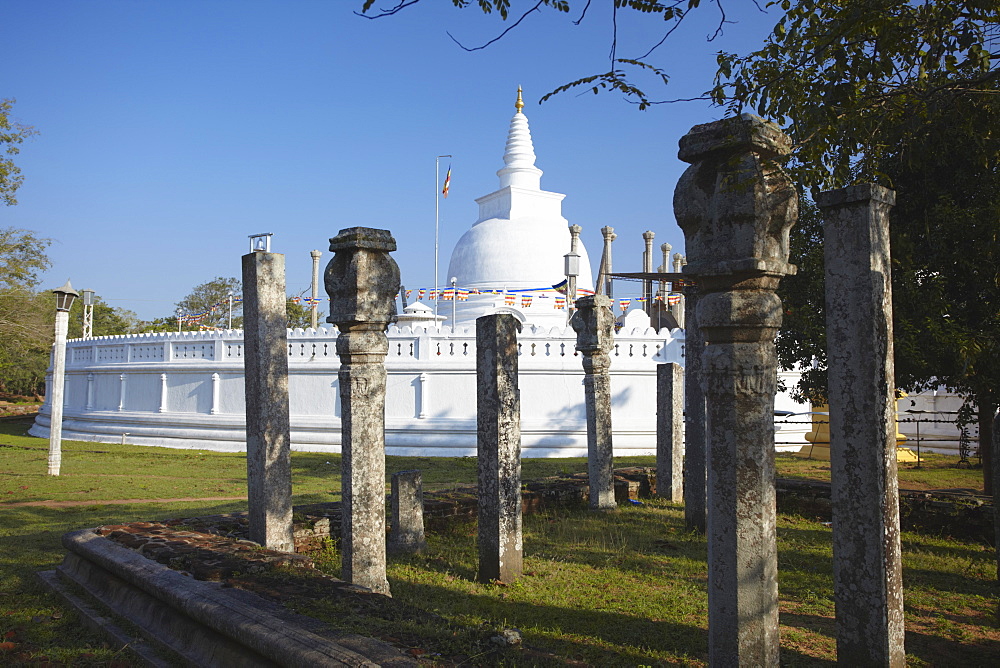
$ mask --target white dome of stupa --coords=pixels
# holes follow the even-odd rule
[[[562,295],[551,288],[565,281],[564,256],[570,252],[571,236],[567,220],[561,215],[561,202],[565,195],[541,190],[540,185],[541,170],[535,166],[535,154],[519,88],[516,110],[510,124],[502,168],[497,172],[500,182],[500,189],[475,200],[480,206],[480,217],[461,238],[452,253],[447,276],[455,278],[458,288],[472,292],[468,300],[456,304],[458,325],[471,326],[476,317],[499,310],[514,311],[525,323],[548,326],[565,325],[566,313],[555,308],[555,300]],[[580,256],[580,274],[577,280],[578,295],[594,291],[589,258],[582,242],[577,243],[577,252]],[[498,300],[495,292],[505,292],[516,295],[513,305],[501,295]],[[476,295],[476,291],[491,291],[489,295]],[[447,313],[451,310],[445,307],[439,313]]]

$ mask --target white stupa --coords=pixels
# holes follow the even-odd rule
[[[501,188],[476,200],[480,208],[479,218],[458,242],[451,256],[447,277],[455,277],[458,289],[470,292],[467,300],[460,300],[455,304],[456,324],[451,322],[452,309],[448,302],[441,302],[438,313],[448,316],[450,325],[473,326],[476,318],[490,313],[505,312],[513,313],[525,324],[560,328],[566,324],[567,310],[556,308],[563,294],[552,288],[564,281],[564,256],[570,252],[571,236],[567,221],[561,214],[561,203],[565,195],[542,190],[540,184],[541,170],[535,166],[535,153],[519,87],[515,113],[511,121],[503,159],[504,167],[497,172]],[[593,292],[593,279],[588,255],[581,240],[576,248],[580,258],[580,274],[577,280],[578,295]]]

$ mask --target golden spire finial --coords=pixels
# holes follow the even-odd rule
[[[518,86],[518,91],[517,100],[515,104],[516,113],[522,113],[522,108],[523,110],[524,105],[522,97],[522,91],[521,86]]]

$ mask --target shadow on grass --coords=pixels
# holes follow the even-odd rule
[[[650,653],[667,653],[682,658],[688,657],[703,661],[707,658],[707,631],[697,626],[645,619],[619,613],[571,608],[501,599],[493,596],[468,594],[433,585],[396,581],[392,583],[394,595],[415,603],[432,601],[437,608],[458,616],[471,615],[484,618],[499,626],[515,626],[525,633],[527,644],[561,656],[586,661],[594,665],[642,665],[650,661]],[[573,641],[565,638],[584,638],[590,641]]]

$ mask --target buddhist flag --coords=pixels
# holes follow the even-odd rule
[[[532,296],[528,295],[522,295],[521,304],[522,308],[527,308],[531,306],[532,302]]]
[[[565,309],[565,297],[556,297],[554,307],[556,309]]]
[[[506,294],[504,297],[505,305],[510,306],[514,306],[516,297],[512,294]]]
[[[622,299],[618,301],[622,314],[628,311],[631,301],[630,299]]]
[[[444,182],[442,192],[442,196],[446,199],[448,195],[450,187],[451,169],[451,166],[449,165]]]
[[[566,295],[568,291],[568,281],[569,280],[565,279],[559,283],[552,286],[552,289],[561,294]]]

